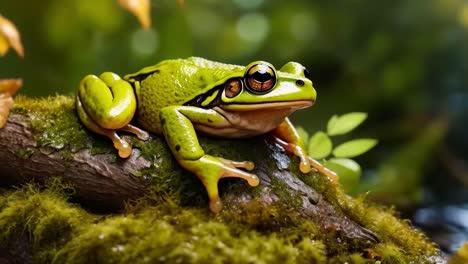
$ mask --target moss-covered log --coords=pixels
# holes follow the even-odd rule
[[[208,153],[236,160],[253,160],[257,166],[254,172],[261,178],[260,187],[252,188],[240,180],[226,178],[219,183],[225,209],[218,215],[212,215],[207,208],[206,194],[198,179],[178,166],[161,138],[155,134],[150,141],[143,142],[129,135],[124,137],[136,147],[130,159],[119,159],[109,140],[87,132],[79,123],[75,115],[73,99],[66,97],[55,97],[47,99],[18,98],[6,126],[0,132],[0,184],[5,187],[0,196],[0,258],[21,258],[26,261],[68,263],[82,263],[96,262],[125,263],[145,259],[150,262],[179,261],[190,263],[202,263],[207,260],[223,262],[290,262],[319,263],[324,261],[365,263],[381,259],[388,263],[425,262],[443,262],[436,247],[421,233],[410,226],[407,221],[396,219],[393,211],[372,205],[363,198],[351,198],[321,175],[313,173],[304,176],[298,170],[297,159],[286,155],[278,146],[269,143],[262,137],[245,140],[229,140],[201,138],[201,144]],[[85,208],[100,209],[101,215],[90,213],[66,201],[69,197]],[[10,188],[32,181],[39,184],[16,190]],[[118,215],[103,214],[103,208],[106,213],[119,211]],[[25,249],[18,256],[17,247]],[[64,190],[74,190],[66,196]],[[41,190],[36,186],[49,186]]]

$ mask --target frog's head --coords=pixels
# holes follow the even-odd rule
[[[262,61],[256,61],[251,63],[244,68],[233,69],[226,75],[222,78],[216,81],[213,88],[209,88],[203,93],[190,100],[186,105],[194,105],[206,108],[211,108],[217,106],[227,110],[240,111],[248,111],[271,108],[274,109],[287,108],[294,110],[310,106],[316,101],[316,92],[312,85],[309,72],[305,67],[298,63],[294,62],[288,62],[278,71],[270,63]]]

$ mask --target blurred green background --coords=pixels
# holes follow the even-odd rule
[[[293,121],[310,132],[325,129],[327,120],[333,115],[356,111],[368,112],[369,118],[351,137],[373,137],[379,139],[379,146],[357,159],[363,169],[362,181],[349,192],[355,195],[366,193],[368,197],[382,203],[396,205],[403,215],[425,230],[445,250],[453,252],[468,236],[468,102],[468,0],[379,0],[288,0],[239,0],[223,1],[209,0],[187,1],[182,8],[175,0],[152,0],[152,29],[143,31],[134,17],[119,7],[116,0],[46,0],[38,1],[18,0],[0,2],[0,13],[13,21],[21,32],[26,54],[23,61],[12,52],[0,60],[0,78],[19,77],[24,78],[24,86],[20,93],[31,96],[46,96],[58,93],[72,95],[80,78],[89,73],[98,73],[109,70],[121,74],[130,73],[164,59],[198,56],[217,61],[245,65],[251,61],[261,59],[269,61],[278,67],[289,61],[298,61],[308,67],[319,96],[316,106],[293,114]],[[348,136],[337,139],[345,142]]]

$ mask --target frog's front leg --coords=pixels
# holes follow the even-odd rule
[[[104,72],[98,77],[94,75],[89,75],[83,78],[79,85],[76,98],[76,106],[79,118],[84,125],[92,131],[108,137],[113,141],[115,147],[119,152],[119,157],[126,158],[131,154],[132,147],[117,135],[116,130],[122,130],[133,133],[140,139],[145,140],[149,138],[148,133],[130,124],[136,110],[136,100],[133,88],[127,81],[121,79],[118,75],[108,72]]]
[[[302,173],[309,173],[312,167],[324,175],[328,177],[328,179],[334,183],[338,183],[338,177],[335,173],[324,166],[316,160],[308,156],[305,150],[305,145],[302,139],[297,132],[295,128],[291,123],[287,117],[277,128],[272,131],[273,139],[289,153],[296,155],[300,158],[300,169]]]
[[[194,126],[207,126],[214,129],[228,127],[229,123],[225,120],[223,116],[213,110],[187,106],[170,106],[162,109],[160,114],[162,129],[164,135],[173,154],[181,166],[197,175],[205,187],[209,198],[211,211],[215,213],[219,212],[222,208],[222,203],[219,196],[218,189],[218,182],[221,178],[230,177],[235,177],[243,179],[247,181],[250,186],[257,186],[260,182],[256,175],[237,169],[242,168],[248,170],[252,170],[254,166],[253,162],[246,161],[238,162],[216,157],[206,154],[199,144]]]

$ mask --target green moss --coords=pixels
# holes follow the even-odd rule
[[[169,199],[178,204],[190,205],[194,205],[202,203],[206,204],[205,189],[197,177],[181,168],[170,152],[165,141],[162,137],[155,135],[151,140],[144,142],[135,138],[132,141],[133,146],[141,150],[141,154],[146,160],[150,161],[151,166],[140,171],[133,172],[133,174],[149,180],[152,184],[152,192],[149,196],[156,202]]]
[[[196,212],[190,213],[190,218],[182,216],[185,224],[178,224],[174,218],[170,219],[159,217],[152,212],[141,212],[141,215],[131,215],[109,219],[93,226],[75,239],[59,253],[56,259],[58,263],[88,263],[93,262],[104,263],[129,263],[139,259],[149,263],[156,263],[160,262],[173,263],[268,263],[282,259],[292,264],[298,254],[296,249],[291,245],[286,245],[279,239],[273,236],[262,236],[254,232],[242,234],[235,236],[230,232],[229,227],[218,222],[206,220],[200,222]],[[148,219],[150,220],[151,232],[149,231]],[[82,241],[92,241],[83,245]],[[257,254],[260,250],[263,254]]]
[[[348,196],[340,186],[335,186],[322,175],[316,175],[314,178],[309,175],[303,175],[298,171],[294,171],[296,175],[307,184],[311,186],[324,196],[336,209],[342,211],[357,222],[376,233],[381,241],[387,242],[376,247],[374,250],[383,256],[384,263],[407,263],[409,255],[413,255],[413,259],[417,259],[417,262],[425,263],[424,256],[430,256],[439,254],[437,246],[433,243],[420,231],[411,226],[410,222],[406,220],[401,220],[393,209],[377,205],[365,199],[365,196],[354,198]],[[290,170],[297,170],[295,158]],[[420,260],[418,256],[422,256]]]
[[[74,99],[71,97],[61,96],[39,99],[33,99],[19,95],[15,99],[15,103],[12,111],[28,115],[31,120],[32,129],[35,133],[37,141],[43,152],[51,152],[55,150],[68,150],[73,152],[83,148],[91,148],[90,143],[92,140],[80,124],[74,111]]]
[[[376,254],[375,258],[377,258],[383,262],[384,263],[395,263],[395,264],[399,263],[404,264],[406,260],[405,253],[402,249],[393,244],[382,243],[382,244],[376,246],[375,249],[375,254]]]
[[[267,233],[248,228],[240,228],[231,220],[224,218],[228,216],[213,217],[203,209],[182,209],[170,203],[161,204],[157,206],[137,205],[121,215],[101,217],[88,213],[66,202],[63,196],[49,190],[41,192],[30,186],[24,189],[4,194],[0,199],[0,230],[2,243],[7,243],[16,236],[26,234],[33,244],[33,254],[38,263],[127,263],[144,260],[150,263],[166,262],[173,263],[275,263],[279,262],[290,263],[319,263],[325,259],[325,249],[323,243],[307,238],[297,238],[296,242],[286,239],[279,233]]]
[[[8,192],[0,196],[0,245],[6,245],[21,237],[25,237],[29,239],[38,262],[43,263],[49,262],[62,246],[78,231],[80,226],[95,218],[89,215],[82,210],[66,202],[64,196],[50,190],[41,192],[29,185],[20,191]]]
[[[31,127],[36,137],[38,145],[42,153],[51,153],[57,151],[61,153],[66,161],[72,158],[72,154],[81,149],[90,149],[92,155],[107,153],[115,153],[112,143],[108,140],[100,140],[104,137],[89,132],[81,125],[75,112],[75,101],[73,97],[65,96],[54,96],[46,98],[31,98],[19,95],[15,99],[15,103],[12,112],[27,115],[31,121]]]
[[[325,176],[321,174],[315,173],[303,174],[299,169],[299,159],[296,157],[292,157],[292,164],[290,165],[290,169],[294,175],[295,175],[305,183],[310,186],[326,198],[326,200],[337,208],[341,207],[340,206],[340,202],[337,198],[339,192],[342,191],[340,186],[334,184]]]
[[[61,153],[64,160],[67,161],[71,161],[73,160],[73,156],[72,152],[68,151],[62,151]]]
[[[279,179],[275,177],[271,177],[272,188],[272,192],[277,195],[280,200],[284,203],[288,204],[289,206],[293,208],[297,208],[302,205],[302,198],[299,193],[295,192],[291,192],[288,185]]]
[[[353,218],[358,220],[361,224],[372,230],[378,231],[380,238],[384,241],[390,241],[400,249],[403,253],[411,252],[417,255],[433,255],[438,253],[438,250],[435,244],[431,243],[425,235],[420,231],[412,227],[409,221],[400,219],[396,217],[396,212],[392,209],[374,205],[369,201],[365,201],[365,197],[360,197],[355,199],[343,198],[341,200],[341,204],[346,213]]]
[[[204,208],[183,208],[169,199],[156,205],[151,199],[145,199],[117,215],[95,215],[67,202],[62,188],[67,188],[56,182],[43,191],[29,185],[19,190],[7,192],[0,195],[0,244],[7,245],[14,242],[17,237],[26,236],[31,243],[32,254],[37,263],[129,263],[133,262],[166,263],[322,263],[373,263],[379,259],[384,263],[407,263],[413,261],[424,263],[422,251],[408,251],[391,241],[367,248],[355,249],[349,248],[338,251],[334,248],[339,242],[333,241],[310,221],[302,217],[294,210],[286,208],[280,204],[267,205],[257,202],[239,205],[238,210],[225,210],[215,217]]]
[[[29,150],[25,149],[26,150],[20,150],[15,153],[16,156],[22,159],[29,159],[34,152],[33,150]]]

